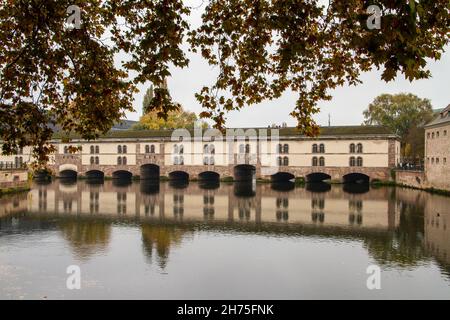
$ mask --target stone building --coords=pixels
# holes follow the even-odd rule
[[[128,130],[111,132],[95,141],[84,141],[75,136],[69,137],[55,136],[52,142],[58,151],[50,157],[50,167],[57,176],[96,176],[126,177],[137,176],[146,179],[159,177],[201,179],[205,177],[225,178],[230,177],[241,179],[250,176],[258,178],[289,178],[304,177],[312,182],[330,179],[348,181],[356,179],[371,180],[389,180],[391,176],[390,171],[399,163],[400,145],[398,137],[383,127],[373,126],[344,126],[342,127],[322,127],[320,137],[312,138],[301,135],[295,128],[270,129],[265,128],[247,129],[228,129],[225,136],[219,130],[190,130],[136,131]],[[0,161],[19,163],[32,161],[30,148],[26,148],[14,156],[0,156]],[[79,147],[80,151],[76,153],[69,153],[69,146]]]
[[[429,186],[437,189],[450,190],[450,104],[438,114],[435,119],[425,126],[425,171],[427,183]]]

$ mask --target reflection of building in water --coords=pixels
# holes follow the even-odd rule
[[[22,194],[7,195],[0,197],[0,218],[3,217],[10,215],[27,211],[27,194],[25,193],[20,193]]]
[[[447,265],[450,265],[450,221],[449,198],[435,195],[429,195],[430,199],[425,204],[425,223],[424,227],[425,233],[425,242],[427,250],[440,261]]]
[[[304,224],[353,228],[392,229],[398,224],[394,199],[390,197],[388,189],[371,190],[370,194],[351,194],[338,187],[326,192],[312,192],[303,188],[296,188],[290,191],[273,190],[270,185],[244,186],[222,184],[220,188],[203,188],[198,184],[191,184],[185,188],[178,188],[162,182],[158,188],[151,186],[145,186],[135,183],[124,186],[113,185],[111,181],[105,181],[104,185],[80,183],[69,185],[56,182],[48,186],[37,186],[30,193],[29,211],[65,214],[70,215],[90,215],[109,216],[119,218],[130,218],[199,221],[271,222],[275,223]]]
[[[142,224],[142,238],[144,251],[150,263],[151,263],[154,256],[154,252],[156,249],[158,264],[162,269],[166,267],[169,255],[170,248],[180,244],[183,238],[187,235],[191,233],[191,231],[178,228],[174,226],[164,225],[158,225]]]

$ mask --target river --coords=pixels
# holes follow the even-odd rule
[[[57,180],[46,184],[34,183],[30,192],[0,197],[0,299],[317,299],[432,299],[450,299],[450,198],[410,189],[383,187],[376,188],[362,185],[330,185],[323,183],[300,186],[289,184],[242,184],[178,182],[78,181]],[[68,266],[75,266],[79,272],[80,289],[68,286]]]

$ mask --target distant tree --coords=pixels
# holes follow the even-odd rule
[[[427,99],[422,99],[412,94],[402,94],[393,95],[389,94],[382,94],[375,99],[363,113],[365,119],[364,124],[369,125],[381,125],[389,128],[401,138],[402,148],[402,155],[415,162],[417,158],[423,159],[424,153],[424,125],[432,119],[433,113],[431,102]]]
[[[193,112],[185,111],[180,105],[179,109],[168,112],[166,119],[159,117],[157,111],[150,111],[144,114],[140,119],[139,123],[134,126],[133,129],[138,130],[159,130],[163,129],[190,128],[194,128],[195,123],[199,120],[196,114]],[[206,123],[202,123],[203,128]]]
[[[150,87],[151,88],[148,88],[144,97],[143,102],[142,109],[144,114],[150,111],[149,108],[154,97],[154,89],[152,84]]]

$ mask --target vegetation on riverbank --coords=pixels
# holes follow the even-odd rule
[[[16,187],[8,188],[4,188],[0,189],[0,197],[4,195],[18,193],[30,191],[31,189],[29,185],[25,186]]]

